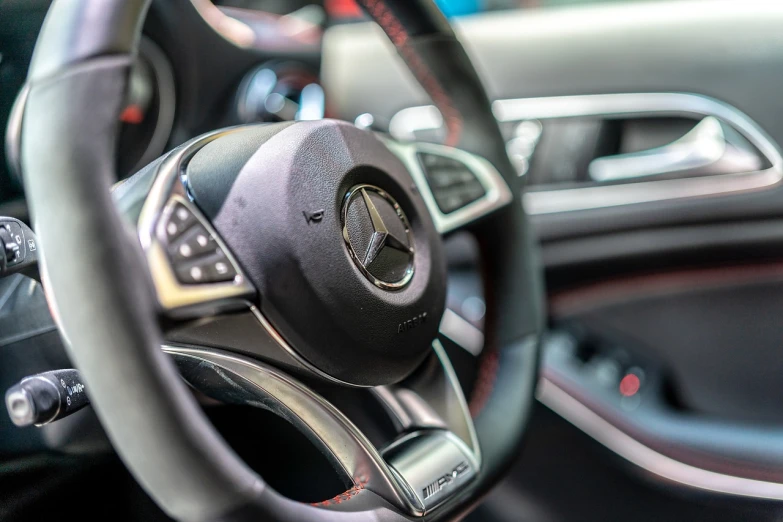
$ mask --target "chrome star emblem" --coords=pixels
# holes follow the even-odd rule
[[[399,289],[406,285],[413,276],[413,261],[414,255],[413,240],[408,220],[398,204],[388,193],[377,187],[370,185],[358,185],[350,190],[346,195],[343,207],[343,236],[351,256],[364,275],[377,286],[386,289]],[[386,207],[383,211],[379,211],[378,205]],[[365,231],[372,229],[368,238]]]
[[[367,192],[366,188],[361,188],[360,191],[371,219],[374,231],[364,259],[363,264],[366,267],[370,265],[385,246],[413,254],[413,249],[402,241],[389,232],[381,216]]]

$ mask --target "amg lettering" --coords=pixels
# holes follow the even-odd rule
[[[422,490],[423,500],[426,500],[452,484],[455,480],[470,471],[470,465],[464,461],[459,464],[450,472],[441,476]]]
[[[427,318],[427,314],[428,313],[424,312],[408,320],[403,322],[398,325],[398,334],[408,331],[420,325],[425,323]]]

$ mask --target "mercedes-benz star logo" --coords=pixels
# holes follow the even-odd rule
[[[412,279],[414,268],[413,261],[414,255],[413,240],[409,222],[399,205],[390,195],[378,187],[363,184],[353,187],[346,195],[343,206],[343,235],[351,257],[364,275],[378,287],[386,289],[398,289],[403,287]]]

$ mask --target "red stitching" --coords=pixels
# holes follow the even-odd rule
[[[359,477],[356,485],[344,492],[324,501],[313,503],[310,505],[317,506],[324,506],[337,505],[349,500],[359,494],[363,490],[364,490],[369,479],[365,477]]]
[[[493,393],[496,382],[500,356],[494,337],[495,331],[496,311],[494,306],[489,308],[485,320],[484,329],[486,333],[485,338],[485,345],[478,362],[478,369],[473,388],[468,403],[470,415],[474,418],[478,417]],[[485,290],[485,299],[487,303],[495,303],[495,291],[490,270],[486,264],[482,263],[479,267]],[[477,239],[482,255],[482,259],[488,259],[486,250],[489,248],[485,237],[479,235]]]
[[[447,129],[446,145],[456,146],[459,142],[463,126],[462,116],[454,106],[449,96],[443,89],[437,80],[431,73],[418,54],[409,44],[409,36],[404,27],[390,9],[384,4],[383,0],[361,0],[367,10],[382,28],[408,64],[411,70],[440,111],[445,121]]]
[[[482,354],[477,377],[469,402],[469,409],[470,413],[473,418],[477,417],[484,407],[492,394],[495,384],[499,362],[499,355],[498,351],[487,347],[487,350]]]

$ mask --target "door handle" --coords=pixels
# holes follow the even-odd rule
[[[588,167],[589,178],[597,182],[616,182],[655,177],[687,177],[755,171],[762,168],[762,161],[758,153],[738,135],[733,130],[726,127],[715,117],[710,116],[703,119],[687,133],[680,138],[666,145],[644,151],[614,155],[597,158],[591,161]]]

